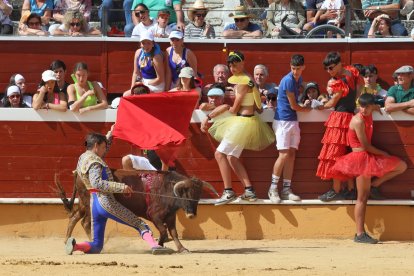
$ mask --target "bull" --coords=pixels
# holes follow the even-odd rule
[[[196,178],[190,178],[173,171],[148,171],[126,170],[114,170],[113,174],[116,181],[125,183],[133,188],[134,192],[130,197],[123,194],[115,194],[115,198],[123,205],[130,210],[136,215],[152,222],[158,230],[160,235],[158,243],[163,247],[168,238],[167,228],[177,248],[178,253],[189,252],[181,243],[178,237],[176,226],[176,213],[178,209],[184,209],[187,218],[194,218],[197,214],[197,210],[198,202],[201,196],[203,187],[209,189],[218,195],[213,186],[209,183]],[[75,226],[80,219],[87,236],[91,239],[90,195],[80,177],[75,172],[74,177],[74,186],[72,196],[68,201],[65,191],[56,176],[55,183],[58,189],[58,193],[63,202],[65,208],[69,215],[69,221],[67,229],[65,242],[70,237]],[[76,192],[79,196],[78,208],[73,207],[76,196]]]

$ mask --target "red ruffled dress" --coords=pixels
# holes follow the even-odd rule
[[[350,122],[353,116],[356,105],[355,101],[356,97],[357,84],[361,81],[358,70],[350,65],[343,68],[350,72],[350,75],[344,75],[337,79],[331,86],[333,93],[342,92],[342,96],[336,105],[334,110],[330,115],[325,124],[326,130],[321,141],[323,145],[320,153],[318,157],[319,163],[317,170],[316,175],[322,179],[327,180],[332,179],[347,180],[350,178],[345,175],[333,174],[332,168],[336,161],[336,159],[348,153],[348,147],[347,134]]]
[[[335,173],[340,176],[345,175],[349,177],[365,176],[369,178],[374,177],[380,177],[395,169],[400,161],[397,157],[392,156],[376,155],[363,150],[359,152],[352,152],[337,159],[335,165],[331,168],[336,179]],[[371,142],[373,127],[372,115],[366,116],[359,114],[364,121],[365,127],[365,131],[368,141]],[[349,143],[352,148],[361,148],[362,146],[354,130],[348,129],[348,135]]]

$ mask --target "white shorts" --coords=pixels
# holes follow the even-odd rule
[[[223,139],[219,145],[216,150],[226,155],[235,156],[233,157],[239,158],[244,148],[240,145],[237,145],[231,144],[225,139]]]
[[[165,85],[165,83],[162,83],[158,85],[154,86],[155,85],[150,85],[149,82],[153,79],[142,79],[142,82],[149,88],[151,92],[155,93],[164,92],[166,91],[164,87]]]
[[[147,158],[130,154],[130,155],[127,156],[130,158],[134,169],[139,170],[152,170],[156,171],[156,168],[153,166],[151,164]]]
[[[274,120],[272,125],[276,136],[276,148],[279,150],[285,150],[291,148],[298,149],[300,141],[300,130],[298,121],[284,121]]]

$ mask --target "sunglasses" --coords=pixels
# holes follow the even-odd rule
[[[204,17],[202,18],[206,17],[206,14],[202,13],[200,14],[195,14],[196,17]]]
[[[141,14],[144,14],[148,11],[142,10],[138,10],[140,11],[135,11],[135,16],[139,17]]]
[[[243,22],[247,19],[245,18],[241,18],[237,19],[237,18],[233,20],[236,22]]]
[[[332,64],[334,65],[326,66],[325,67],[326,72],[327,71],[331,71],[338,65],[336,64]]]
[[[20,98],[20,94],[12,94],[14,95],[10,95],[9,98],[11,99]]]
[[[38,21],[34,22],[28,22],[27,25],[30,26],[38,26],[42,24]]]
[[[70,23],[70,26],[75,27],[76,26],[77,27],[81,26],[81,23],[79,22],[75,22],[77,23]]]

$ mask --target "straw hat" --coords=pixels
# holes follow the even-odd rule
[[[235,6],[235,11],[236,12],[228,14],[230,15],[228,16],[236,19],[237,18],[253,18],[256,16],[253,14],[249,14],[244,6],[237,6],[236,8]]]
[[[194,21],[194,12],[202,10],[206,12],[204,13],[207,13],[209,9],[205,6],[203,0],[196,0],[193,5],[192,8],[191,6],[187,12],[187,15],[189,19],[191,22]]]

